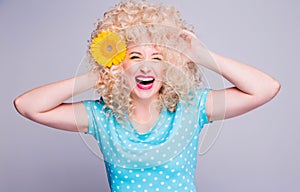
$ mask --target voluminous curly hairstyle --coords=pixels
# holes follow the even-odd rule
[[[93,38],[97,37],[100,32],[107,30],[116,32],[125,40],[128,46],[135,45],[152,45],[161,50],[164,55],[165,73],[162,86],[159,92],[160,102],[159,107],[165,106],[171,112],[175,111],[177,105],[180,100],[188,100],[193,97],[193,91],[201,82],[201,68],[184,55],[184,51],[190,46],[190,42],[185,37],[181,35],[184,30],[192,32],[186,25],[179,12],[172,7],[167,7],[160,4],[151,3],[146,1],[139,1],[131,0],[129,1],[121,2],[115,6],[112,10],[105,12],[103,20],[98,20],[97,27],[92,33],[89,45],[90,47]],[[114,66],[108,68],[97,64],[91,55],[90,51],[87,52],[89,62],[93,70],[98,72],[100,77],[97,85],[98,91],[102,98],[105,104],[106,111],[115,115],[118,120],[122,121],[126,119],[126,115],[130,115],[134,108],[130,94],[129,84],[126,79],[122,65]]]

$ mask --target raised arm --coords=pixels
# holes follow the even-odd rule
[[[258,107],[264,104],[272,99],[278,92],[280,88],[280,83],[265,73],[255,68],[245,64],[226,57],[220,55],[216,53],[210,51],[209,53],[214,61],[215,65],[207,65],[206,67],[218,73],[234,85],[234,87],[228,88],[221,90],[214,90],[210,92],[207,103],[207,111],[208,117],[211,121],[234,117],[240,115]]]
[[[220,55],[208,50],[204,47],[193,33],[186,31],[180,36],[189,39],[191,46],[187,51],[187,55],[195,62],[221,75],[226,79],[233,84],[233,87],[217,90],[210,91],[207,101],[207,114],[210,121],[220,120],[237,116],[247,112],[260,106],[271,100],[276,95],[280,89],[280,83],[269,75],[253,67],[243,63]]]
[[[19,113],[25,117],[34,121],[41,124],[47,125],[47,126],[63,130],[71,131],[76,132],[87,132],[88,122],[87,115],[84,106],[82,102],[74,103],[63,103],[68,99],[75,95],[85,91],[93,87],[98,79],[98,75],[94,72],[90,72],[79,76],[46,85],[36,88],[21,95],[14,100],[15,107]]]

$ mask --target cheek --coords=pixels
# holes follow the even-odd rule
[[[132,88],[134,87],[136,82],[135,83],[135,79],[134,76],[135,78],[136,69],[135,69],[136,67],[134,66],[137,66],[132,63],[128,62],[127,63],[123,63],[124,75],[125,73],[126,80]]]
[[[124,62],[123,63],[123,68],[125,72],[129,72],[127,71],[133,72],[137,71],[139,65],[135,62],[131,61],[126,61]]]
[[[126,61],[124,61],[123,64],[123,69],[126,70],[129,68],[130,68],[130,62]]]
[[[126,75],[129,76],[134,73],[134,68],[132,63],[128,62],[125,63],[124,61],[123,65],[123,69]]]
[[[156,66],[154,70],[155,70],[155,73],[157,74],[157,78],[158,77],[162,80],[165,73],[165,71],[162,65],[158,65],[160,66]]]

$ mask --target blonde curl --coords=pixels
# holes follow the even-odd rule
[[[136,44],[141,45],[146,44],[150,44],[155,46],[163,52],[166,65],[165,70],[165,75],[163,80],[163,84],[159,92],[160,106],[165,106],[170,112],[174,112],[179,101],[189,101],[193,96],[193,90],[199,86],[201,82],[201,70],[199,66],[184,55],[184,51],[190,46],[189,42],[184,38],[180,38],[180,33],[183,30],[193,31],[187,28],[185,22],[181,17],[179,12],[172,7],[166,7],[160,4],[156,4],[143,1],[129,0],[131,1],[121,2],[115,6],[112,10],[105,12],[103,20],[99,20],[95,29],[91,35],[91,39],[95,38],[101,31],[106,30],[115,31],[124,39],[128,45]],[[114,114],[119,121],[124,121],[130,115],[134,108],[130,94],[130,89],[124,73],[122,65],[116,66],[109,68],[98,65],[94,60],[88,49],[87,55],[93,70],[99,73],[100,78],[97,84],[98,91],[105,104],[105,108],[108,114]],[[91,44],[91,40],[89,40],[89,47]]]

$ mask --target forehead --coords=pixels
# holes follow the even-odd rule
[[[134,52],[142,54],[161,54],[161,53],[160,49],[156,46],[152,45],[135,45],[137,44],[128,46],[127,51],[128,54],[130,54]]]

